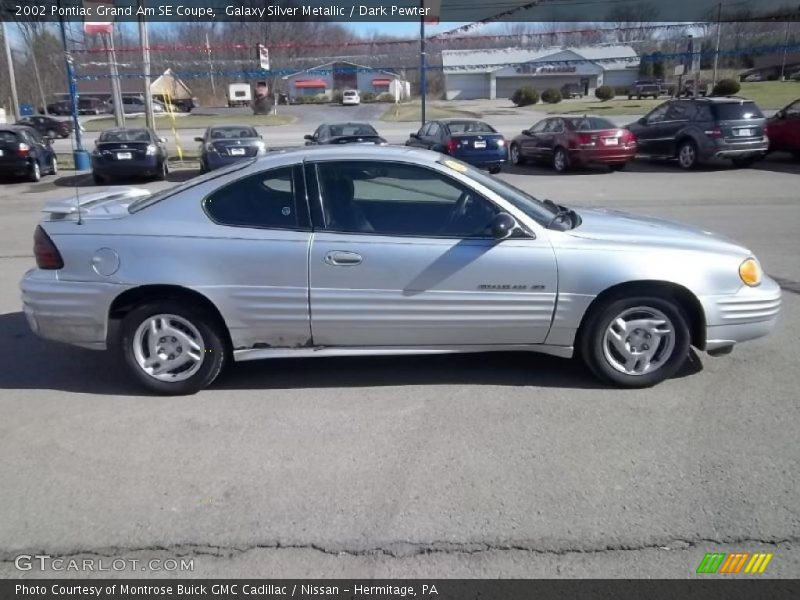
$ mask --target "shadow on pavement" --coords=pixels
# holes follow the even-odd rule
[[[607,389],[580,362],[525,352],[507,353],[492,352],[481,354],[412,356],[273,359],[232,364],[213,385],[212,389],[240,390],[305,389],[336,387],[350,388],[419,385],[481,385],[549,387],[568,389]],[[0,374],[0,389],[39,389],[92,394],[126,396],[143,395],[142,390],[127,379],[122,367],[110,353],[94,351],[41,340],[30,330],[22,312],[0,314],[0,355],[4,356],[4,368]],[[693,375],[702,370],[702,362],[692,350],[689,359],[675,378]]]
[[[107,183],[99,184],[95,184],[91,174],[85,174],[68,175],[59,177],[51,182],[58,187],[74,188],[79,187],[101,188],[119,186],[126,186],[130,185],[134,186],[152,183],[153,179],[131,178],[119,178]],[[166,181],[178,183],[186,181],[200,174],[199,169],[181,169],[171,171],[168,175]]]

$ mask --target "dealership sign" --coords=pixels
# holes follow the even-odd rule
[[[546,74],[569,73],[575,73],[577,70],[577,66],[573,65],[551,66],[540,66],[536,67],[535,65],[525,64],[527,65],[521,65],[516,68],[516,72],[520,74]]]
[[[113,30],[113,16],[105,16],[109,20],[99,21],[84,21],[84,33],[89,34],[110,34]],[[83,5],[87,10],[89,14],[95,15],[99,14],[108,15],[113,14],[113,11],[106,9],[113,8],[114,3],[113,0],[83,0]],[[99,11],[101,7],[106,10]]]

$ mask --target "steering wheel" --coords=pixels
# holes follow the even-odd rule
[[[461,193],[461,194],[455,203],[446,222],[440,230],[440,233],[448,233],[454,225],[466,215],[467,210],[467,206],[471,197],[469,192],[466,191]]]

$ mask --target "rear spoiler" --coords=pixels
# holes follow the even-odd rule
[[[65,216],[77,213],[79,208],[83,209],[102,201],[116,201],[118,202],[126,200],[132,201],[137,198],[150,195],[150,191],[140,188],[134,188],[114,188],[102,192],[58,200],[48,203],[42,208],[42,212],[57,216]]]

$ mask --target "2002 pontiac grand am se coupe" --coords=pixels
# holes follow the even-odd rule
[[[714,354],[725,354],[737,343],[766,335],[774,325],[780,309],[780,290],[748,249],[707,232],[663,221],[596,209],[572,209],[534,198],[489,175],[442,154],[406,148],[350,146],[302,149],[245,161],[152,195],[137,189],[112,190],[82,198],[79,212],[74,201],[52,203],[35,234],[36,267],[21,282],[24,309],[32,329],[43,337],[90,348],[118,350],[130,374],[151,391],[167,394],[190,394],[211,384],[227,361],[277,357],[527,350],[568,357],[577,352],[599,378],[622,387],[649,387],[673,375],[686,359],[690,345]]]

